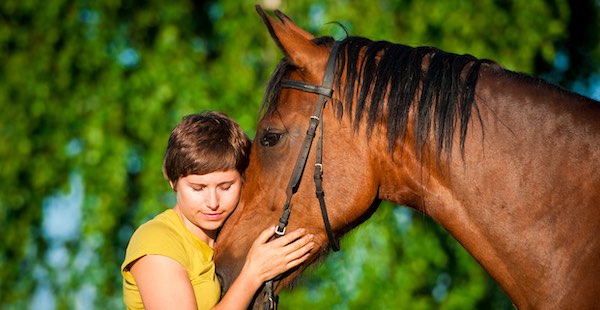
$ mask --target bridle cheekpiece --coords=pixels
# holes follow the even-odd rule
[[[319,128],[319,138],[317,144],[316,160],[314,173],[315,191],[318,199],[325,228],[331,248],[335,251],[339,251],[339,243],[332,230],[327,212],[322,185],[323,166],[322,159],[323,125],[319,126],[326,102],[332,98],[334,77],[337,64],[337,53],[339,42],[335,40],[328,59],[325,72],[321,86],[293,80],[282,80],[281,88],[289,88],[305,92],[314,93],[319,95],[319,97],[313,114],[310,118],[308,130],[286,190],[286,201],[283,207],[282,213],[275,231],[275,237],[279,237],[285,234],[292,208],[291,200],[293,195],[297,192],[301,178],[305,169],[308,156],[317,128]],[[274,294],[274,279],[265,282],[265,289],[267,298],[263,306],[264,309],[277,309],[277,298]]]

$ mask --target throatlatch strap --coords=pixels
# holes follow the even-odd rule
[[[322,162],[322,154],[323,132],[324,123],[322,123],[320,127],[320,134],[317,146],[316,162],[315,166],[314,175],[315,189],[317,198],[318,198],[325,229],[329,239],[331,248],[335,251],[340,251],[339,240],[334,236],[330,223],[325,202],[323,189],[322,184],[323,167]]]

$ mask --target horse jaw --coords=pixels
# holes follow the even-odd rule
[[[261,216],[249,220],[248,216],[231,217],[226,223],[223,230],[224,234],[220,235],[215,247],[215,254],[216,270],[222,289],[221,295],[224,295],[240,273],[246,260],[246,256],[256,236],[252,233],[242,232],[235,229],[236,225],[248,225],[247,222],[253,222],[252,227],[257,227],[264,223],[265,227],[256,228],[257,232],[267,228],[266,224],[272,224],[273,220],[266,220]],[[308,230],[315,235],[315,246],[311,251],[309,259],[299,266],[290,270],[277,279],[274,285],[276,296],[280,291],[293,286],[298,278],[306,268],[317,262],[328,254],[329,250],[328,238],[324,232],[317,231],[313,228]],[[249,308],[256,309],[261,309],[266,299],[264,284],[255,294]],[[288,229],[292,230],[296,228],[292,223]],[[296,208],[303,208],[304,206],[297,205]],[[242,205],[239,209],[243,209]],[[237,215],[241,215],[240,211]]]

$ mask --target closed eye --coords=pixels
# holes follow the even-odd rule
[[[276,145],[278,143],[282,136],[282,134],[280,133],[271,132],[267,131],[262,137],[260,141],[260,143],[264,146],[272,147]]]

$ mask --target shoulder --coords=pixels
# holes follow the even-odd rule
[[[172,242],[181,239],[181,234],[176,225],[175,219],[172,216],[176,216],[173,211],[169,209],[161,213],[152,219],[140,226],[133,234],[130,240],[128,248],[135,245],[146,245],[164,242]]]
[[[170,209],[159,214],[155,217],[147,222],[141,225],[133,234],[132,239],[143,237],[155,237],[159,238],[168,237],[178,234],[176,225],[175,224],[175,220],[173,217],[177,215]]]
[[[179,261],[181,257],[185,257],[185,248],[184,239],[173,218],[172,210],[167,210],[157,216],[149,221],[141,225],[133,234],[127,247],[125,260],[121,269],[126,269],[128,265],[145,255],[161,255],[173,258]]]

